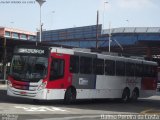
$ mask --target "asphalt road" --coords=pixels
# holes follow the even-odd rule
[[[145,99],[139,99],[139,101],[135,103],[122,103],[118,100],[109,100],[105,99],[101,100],[84,100],[78,101],[75,103],[71,105],[66,105],[61,101],[41,101],[38,103],[36,103],[29,99],[18,98],[7,96],[6,93],[5,86],[1,87],[0,88],[0,119],[5,120],[76,120],[82,120],[80,119],[87,120],[98,120],[105,119],[109,120],[114,119],[118,119],[125,120],[129,118],[132,119],[137,119],[142,118],[150,120],[151,119],[160,119],[160,96],[155,96]]]

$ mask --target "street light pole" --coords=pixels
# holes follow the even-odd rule
[[[111,40],[112,42],[111,37],[111,30],[110,26],[111,28],[111,23],[109,21],[109,32],[108,36],[109,34],[108,40],[109,38],[109,44],[108,48],[109,50],[108,50],[110,53],[110,47],[111,49],[110,45],[111,47]],[[103,17],[103,29],[104,27],[104,17],[105,13],[104,15],[105,8],[105,4],[108,4],[110,2],[105,1],[104,4]]]
[[[109,22],[109,52],[110,52],[111,40],[111,22]]]
[[[107,0],[105,3],[104,1],[104,5],[103,8],[104,6],[103,11],[103,30],[104,28],[104,23],[105,19],[104,21],[105,17],[105,4],[108,4]]]
[[[40,40],[39,40],[41,44],[42,38],[42,29],[41,16],[41,8],[44,2],[46,2],[46,0],[36,0],[37,3],[38,1],[40,8]]]
[[[54,11],[50,12],[52,13],[51,20],[51,29],[53,29],[54,25],[53,23],[52,25],[53,19],[53,14],[56,12]]]
[[[125,20],[128,24],[127,27],[129,27],[129,20],[127,20],[129,19]]]
[[[42,25],[41,20],[41,4],[40,7],[40,44],[42,40],[41,36],[42,38],[42,32],[41,23]]]

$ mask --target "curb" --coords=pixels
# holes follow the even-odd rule
[[[0,88],[7,88],[7,85],[5,84],[0,84]]]

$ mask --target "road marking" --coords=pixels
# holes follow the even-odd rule
[[[150,111],[154,109],[148,109],[146,110],[145,110],[139,113],[141,114],[145,114]]]
[[[149,109],[145,110],[139,113],[142,114],[159,114],[160,116],[160,110],[154,109]]]
[[[44,106],[40,107],[30,106],[30,107],[16,106],[14,107],[18,109],[23,109],[25,111],[31,112],[31,111],[35,112],[44,111],[44,112],[49,111],[56,111],[65,112],[66,110],[58,108],[59,107],[42,107]]]
[[[84,115],[80,116],[76,116],[70,117],[66,117],[52,118],[45,118],[40,120],[67,120],[81,119],[90,119],[88,118],[92,119],[95,118],[93,119],[98,118],[99,119],[102,117],[99,115]],[[38,120],[40,119],[26,119],[29,120]]]

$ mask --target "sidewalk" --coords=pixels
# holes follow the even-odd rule
[[[7,84],[5,84],[5,81],[1,79],[0,80],[0,89],[6,89],[7,88]]]
[[[0,90],[7,90],[7,85],[3,84],[0,84]]]
[[[0,84],[0,88],[6,88],[8,86],[5,84]]]

